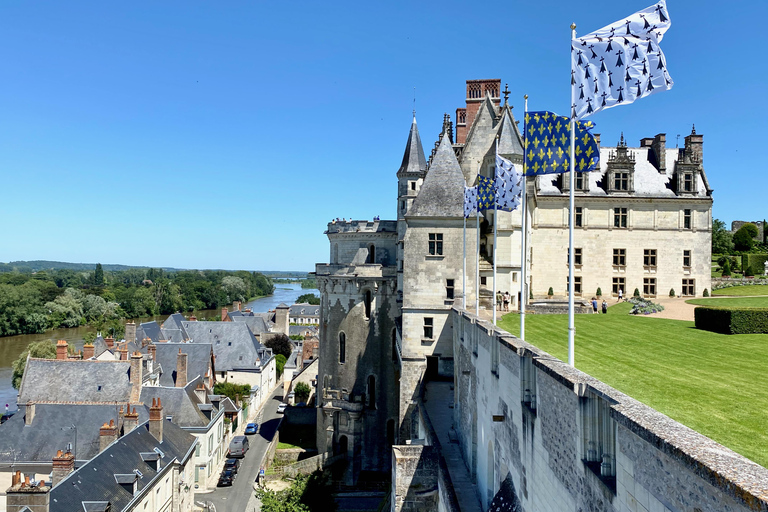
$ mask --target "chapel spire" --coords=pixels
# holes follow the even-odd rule
[[[427,164],[422,144],[420,138],[414,110],[413,118],[403,158],[398,174],[405,173],[423,173],[426,169]]]

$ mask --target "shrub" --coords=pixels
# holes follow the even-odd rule
[[[634,307],[630,310],[630,314],[650,314],[659,312],[664,310],[664,307],[661,305],[639,297],[633,297],[628,300]]]
[[[703,292],[703,297],[709,297],[710,295],[708,291],[709,290],[705,288]]]
[[[534,294],[533,296],[532,290],[529,290],[529,300],[533,300],[534,298]]]
[[[310,386],[303,382],[298,382],[294,388],[295,397],[297,403],[303,402],[307,402],[311,392]]]
[[[696,307],[694,311],[696,328],[724,334],[751,334],[768,333],[768,308],[727,308],[705,307]]]
[[[731,276],[731,267],[729,259],[726,259],[722,266],[722,277]]]
[[[635,288],[634,292],[633,293],[633,297],[639,298],[640,297],[640,293],[638,288]]]
[[[600,297],[602,296],[602,292],[600,287],[598,287],[596,292],[596,296]]]
[[[758,229],[753,223],[745,223],[733,236],[733,240],[734,246],[737,251],[749,251],[754,246],[754,239],[758,234]]]
[[[670,298],[674,298],[675,297],[675,293],[674,289],[670,289],[669,296]]]
[[[548,296],[552,296],[554,295],[553,290],[552,286],[551,288],[550,286],[547,293]]]

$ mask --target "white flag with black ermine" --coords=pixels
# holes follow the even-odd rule
[[[624,104],[629,104],[640,98],[672,88],[673,82],[666,68],[666,60],[659,44],[671,24],[665,0],[660,0],[658,3],[590,34],[572,40],[571,57],[571,81],[573,106],[577,120],[601,110]]]

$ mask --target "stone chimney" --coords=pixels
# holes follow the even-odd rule
[[[241,301],[233,301],[232,307],[233,311],[241,311]]]
[[[649,154],[649,161],[656,167],[660,174],[666,174],[666,135],[662,133],[655,136],[651,144],[651,151]]]
[[[691,159],[693,163],[703,163],[703,135],[697,134],[694,125],[691,134],[685,137],[685,146],[686,152],[690,152],[692,157]]]
[[[207,393],[206,389],[202,382],[199,382],[195,389],[195,393],[197,397],[202,404],[206,403]]]
[[[225,307],[224,306],[221,310],[221,321],[231,321],[228,316],[228,309]]]
[[[148,347],[148,353],[152,361],[156,361],[156,347],[154,343],[150,343]]]
[[[150,407],[149,416],[149,430],[158,442],[163,442],[163,424],[164,420],[163,415],[163,410],[160,398],[153,398],[152,406]]]
[[[91,343],[87,343],[83,345],[82,358],[85,360],[93,358],[95,355],[95,348],[93,344]]]
[[[68,343],[64,340],[58,340],[56,347],[56,360],[66,360],[67,358]]]
[[[129,404],[128,408],[131,411],[126,413],[124,417],[123,436],[138,426],[138,414],[136,410],[135,406],[131,408]]]
[[[289,322],[289,305],[281,304],[276,307],[275,312],[275,325],[277,332],[282,333],[288,335],[290,323]]]
[[[114,338],[110,336],[108,336],[108,337],[104,339],[106,345],[110,350],[114,348]]]
[[[102,426],[99,431],[100,447],[99,454],[108,446],[117,439],[117,427],[115,424],[114,420],[110,420],[109,424],[105,423]]]
[[[57,455],[53,459],[52,482],[52,486],[56,485],[68,475],[74,471],[75,461],[74,455],[68,450],[65,454],[62,450],[58,450]]]
[[[12,486],[6,490],[6,512],[19,512],[22,510],[31,510],[35,512],[48,512],[49,508],[51,486],[47,485],[45,481],[41,481],[35,486],[30,485],[29,476],[25,475],[23,481],[19,470],[12,477]]]
[[[177,357],[177,364],[175,386],[178,387],[182,387],[186,386],[187,382],[187,367],[188,355],[182,352],[180,347]]]
[[[119,360],[123,361],[127,361],[128,359],[128,349],[127,342],[123,342],[118,344],[118,348],[117,351],[119,356]]]
[[[125,330],[125,339],[128,343],[135,342],[136,338],[136,324],[132,322],[126,323]]]
[[[143,382],[143,355],[139,352],[134,352],[131,357],[130,374],[130,380],[132,388],[131,390],[130,403],[136,403],[140,402],[140,395]]]
[[[35,406],[34,402],[28,401],[25,407],[25,426],[28,426],[32,424],[35,414]]]

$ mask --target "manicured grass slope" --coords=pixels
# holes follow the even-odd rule
[[[577,368],[768,468],[768,389],[765,383],[765,368],[768,361],[768,335],[723,335],[695,329],[692,322],[628,315],[630,304],[621,304],[610,307],[607,315],[576,315],[575,363]],[[568,346],[567,315],[526,315],[526,341],[567,362]],[[498,324],[512,334],[519,334],[519,315],[509,313]]]
[[[749,308],[768,308],[768,297],[724,297],[720,298],[703,298],[686,300],[686,302],[690,304],[714,307],[726,307]]]
[[[734,286],[712,291],[712,295],[717,296],[725,295],[726,296],[768,296],[768,285],[747,285],[743,286]]]

